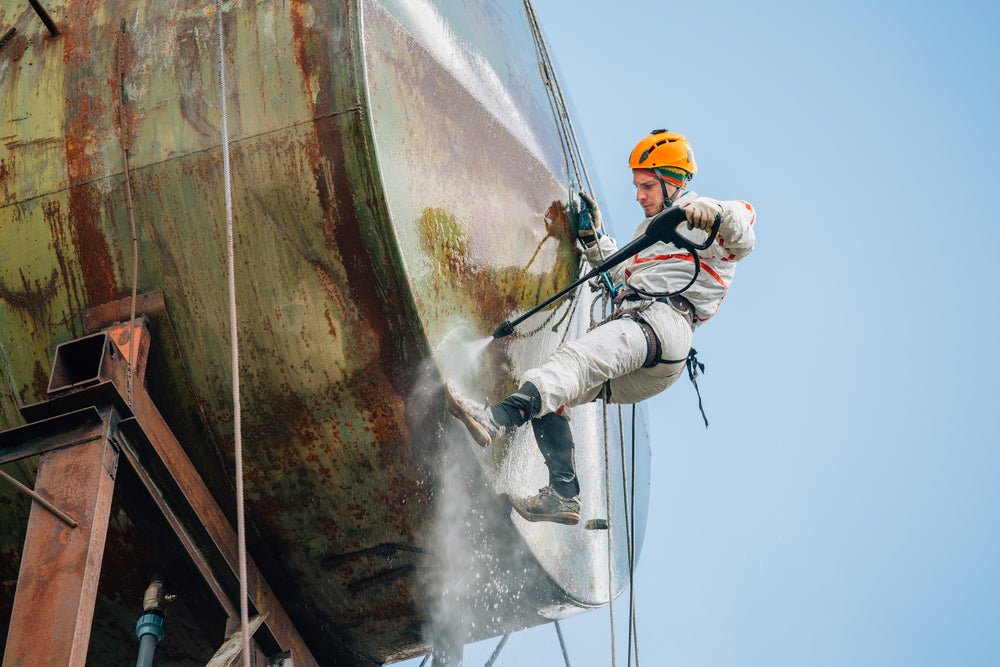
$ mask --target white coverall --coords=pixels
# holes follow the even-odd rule
[[[647,341],[640,325],[631,319],[619,318],[600,325],[577,340],[564,343],[540,366],[525,373],[521,382],[531,382],[541,396],[541,408],[536,417],[593,401],[597,397],[606,381],[610,380],[611,401],[618,403],[635,403],[654,396],[668,387],[679,377],[690,348],[693,329],[713,316],[719,307],[734,276],[736,263],[753,249],[755,211],[745,201],[723,201],[701,198],[721,205],[722,219],[716,243],[700,253],[701,271],[696,282],[682,294],[695,308],[693,325],[670,304],[652,300],[639,316],[651,326],[660,342],[662,359],[677,362],[642,368],[647,356]],[[647,249],[608,271],[613,282],[655,293],[673,292],[688,284],[694,271],[694,260],[688,252],[671,244],[656,242]],[[592,267],[618,250],[611,236],[603,235],[595,245],[583,251]],[[699,229],[688,230],[684,222],[677,230],[696,244],[704,243],[709,234]],[[682,207],[700,198],[693,192],[685,191],[673,204]],[[649,217],[638,226],[633,239],[642,234],[649,222]]]

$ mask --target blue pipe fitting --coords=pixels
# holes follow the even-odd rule
[[[145,635],[149,634],[154,636],[157,642],[165,636],[164,621],[161,615],[153,613],[148,613],[141,616],[136,626],[136,634],[140,639]]]

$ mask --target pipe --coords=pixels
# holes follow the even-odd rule
[[[55,23],[38,0],[29,0],[29,3],[38,15],[50,33],[52,37],[59,36],[60,32]]]
[[[164,582],[155,576],[145,591],[143,602],[143,613],[136,625],[136,634],[140,641],[139,650],[136,667],[152,667],[155,647],[165,634],[163,614],[166,604],[175,597],[164,593]]]
[[[2,49],[6,44],[16,33],[16,28],[12,27],[0,38],[0,49]]]

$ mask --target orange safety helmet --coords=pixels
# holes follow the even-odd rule
[[[682,134],[661,129],[653,131],[639,142],[632,151],[629,157],[629,168],[634,169],[651,169],[663,167],[682,169],[688,173],[688,180],[698,171],[691,146]]]

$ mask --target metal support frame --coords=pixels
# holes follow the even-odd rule
[[[40,457],[34,490],[77,518],[78,527],[72,529],[39,504],[32,504],[17,583],[9,633],[3,660],[3,667],[27,667],[31,665],[84,665],[85,661],[111,509],[118,455],[111,438],[115,416],[107,407],[78,444],[65,448],[58,433],[45,438],[53,449]]]
[[[58,346],[49,385],[50,400],[20,408],[27,425],[0,433],[0,464],[40,454],[35,492],[76,519],[79,525],[73,529],[38,503],[32,506],[2,667],[24,667],[41,664],[84,665],[108,526],[117,467],[120,457],[133,470],[230,620],[238,617],[238,560],[236,532],[140,382],[133,381],[131,407],[126,403],[129,353],[137,345],[135,379],[143,376],[150,335],[142,319]],[[247,571],[251,612],[263,619],[255,640],[271,652],[289,652],[297,667],[318,665],[255,563],[248,558]]]

